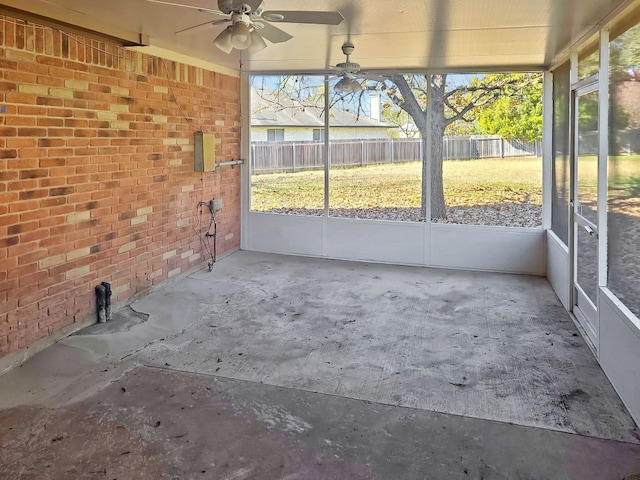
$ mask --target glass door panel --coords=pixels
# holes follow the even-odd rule
[[[586,88],[584,93],[576,92],[574,103],[574,133],[573,159],[574,177],[573,202],[574,234],[574,313],[592,342],[597,346],[598,318],[597,312],[598,278],[598,220],[597,216],[598,172],[598,93],[594,86]]]

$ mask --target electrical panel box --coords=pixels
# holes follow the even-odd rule
[[[211,133],[195,132],[194,141],[194,171],[199,172],[210,172],[215,170],[216,163],[215,162],[215,135]]]

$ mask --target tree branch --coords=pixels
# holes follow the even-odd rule
[[[392,99],[398,106],[409,114],[418,128],[422,131],[426,128],[426,110],[422,109],[415,96],[410,85],[408,83],[403,75],[395,74],[389,76],[389,81],[393,82],[402,96],[402,99]]]

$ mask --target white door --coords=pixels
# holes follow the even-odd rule
[[[573,203],[573,312],[594,346],[598,345],[599,320],[598,313],[598,214],[597,206],[598,194],[598,99],[597,82],[576,90],[574,94],[573,124],[574,130],[572,155],[573,171]]]

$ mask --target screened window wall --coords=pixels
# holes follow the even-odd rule
[[[608,273],[607,286],[633,314],[640,318],[640,58],[640,24],[631,27],[612,31],[609,52],[609,134],[607,221],[608,225]]]
[[[596,306],[599,298],[598,286],[607,288],[636,318],[640,318],[640,189],[640,9],[612,26],[609,32],[609,42],[600,47],[600,39],[590,39],[578,55],[575,67],[576,78],[571,77],[571,61],[566,61],[553,70],[553,154],[551,160],[551,229],[568,250],[571,245],[570,226],[571,222],[570,199],[578,206],[576,213],[595,225],[600,225],[600,219],[607,217],[600,233],[601,251],[597,242],[592,241],[584,228],[575,230],[573,247],[581,253],[576,269],[577,281],[582,286],[590,286],[585,293]],[[604,94],[598,91],[579,95],[572,107],[572,79],[576,89],[580,86],[579,82],[595,75],[608,80],[608,112],[601,112],[598,98]],[[606,183],[600,183],[602,179],[598,164],[599,149],[606,150]],[[599,120],[605,114],[608,128],[605,145],[600,144]],[[608,71],[600,72],[602,57],[600,48],[607,48]],[[571,134],[576,134],[575,163],[572,167]],[[606,258],[598,264],[599,254],[606,251]],[[571,187],[572,168],[575,179],[575,192]],[[566,261],[568,273],[570,262],[568,256]],[[600,197],[598,189],[607,194]]]
[[[589,77],[598,73],[599,69],[600,54],[599,49],[599,36],[595,36],[588,42],[587,46],[583,47],[578,56],[577,73],[577,80],[579,81]]]
[[[426,108],[426,77],[422,75],[394,75],[392,80],[357,78],[350,79],[357,86],[349,91],[344,89],[345,80],[339,77],[330,82],[330,146],[329,215],[333,217],[416,222],[425,220],[421,212],[422,198],[422,167],[424,155],[423,142]],[[400,81],[407,86],[416,102],[414,111],[408,113],[399,106],[396,90]]]
[[[254,76],[250,78],[251,100],[250,159],[251,211],[315,216],[324,215],[324,133],[325,115],[322,91],[324,76],[274,75],[270,76]]]
[[[540,227],[542,223],[542,75],[538,73],[477,73],[473,74],[440,74],[431,76],[431,113],[432,143],[430,152],[431,168],[431,214],[433,222],[442,223],[515,227]]]
[[[569,245],[569,209],[570,187],[570,71],[570,63],[566,62],[553,71],[553,136],[552,177],[552,190],[551,194],[552,200],[552,208],[551,229],[555,234],[565,245]]]
[[[440,223],[511,227],[540,227],[542,223],[542,75],[538,73],[478,73],[474,74],[407,74],[377,75],[347,79],[339,77],[328,82],[328,131],[325,131],[325,79],[323,75],[251,76],[251,211],[317,216],[325,213],[325,161],[328,165],[327,213],[329,217],[410,222],[424,222],[430,206],[432,221]],[[327,135],[329,150],[325,152]]]

